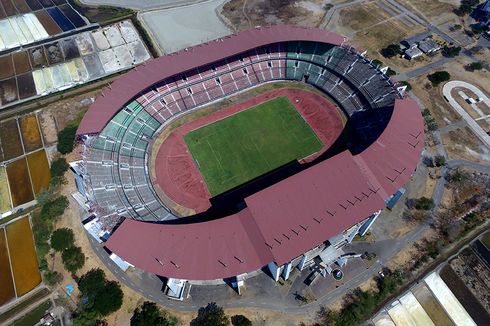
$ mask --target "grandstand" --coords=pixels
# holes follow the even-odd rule
[[[143,64],[113,83],[93,105],[85,116],[77,132],[83,144],[83,175],[86,197],[99,219],[116,215],[125,219],[106,243],[110,250],[137,267],[162,276],[187,280],[212,280],[238,276],[268,266],[276,281],[281,273],[286,280],[293,265],[303,269],[317,253],[328,248],[338,250],[358,233],[365,233],[392,195],[408,181],[418,162],[423,145],[423,125],[419,108],[415,102],[404,98],[393,82],[363,54],[357,52],[340,35],[322,30],[291,26],[273,26],[256,28],[204,44]],[[152,140],[176,118],[234,94],[272,81],[295,81],[308,84],[322,91],[337,103],[359,128],[355,131],[364,140],[369,138],[365,130],[383,124],[374,139],[355,155],[347,148],[282,181],[245,198],[245,208],[229,216],[196,223],[171,221],[178,218],[163,202],[156,192],[149,176],[149,156]],[[376,119],[377,124],[361,126],[363,120],[355,118],[366,115],[385,117]]]

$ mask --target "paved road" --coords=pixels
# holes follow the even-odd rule
[[[373,276],[395,255],[405,246],[418,240],[429,227],[428,223],[420,225],[402,238],[395,240],[392,246],[381,254],[376,262],[369,268],[364,270],[334,290],[327,293],[310,304],[299,306],[299,303],[294,305],[282,298],[264,298],[268,300],[258,302],[260,298],[244,298],[236,297],[231,300],[223,300],[217,297],[214,299],[218,304],[226,308],[253,307],[291,313],[298,313],[317,312],[319,308],[334,301],[351,290],[357,287],[365,281]],[[157,277],[144,273],[138,285],[116,266],[110,259],[106,251],[92,237],[87,234],[94,249],[99,258],[113,273],[118,280],[150,300],[155,301],[171,309],[183,311],[194,311],[198,308],[207,304],[207,300],[202,302],[197,298],[192,298],[192,302],[181,302],[170,300],[165,296],[161,290],[162,284]]]
[[[465,120],[468,125],[479,139],[490,149],[490,137],[478,124],[469,114],[454,98],[451,93],[454,88],[463,88],[471,90],[474,93],[490,108],[490,99],[480,89],[473,85],[469,83],[462,81],[450,81],[445,84],[443,88],[443,94],[446,99],[455,111]]]
[[[207,0],[79,0],[83,3],[89,5],[105,5],[121,7],[128,8],[136,10],[148,10],[170,8],[188,5],[206,1]]]

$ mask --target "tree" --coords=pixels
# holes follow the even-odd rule
[[[252,322],[246,317],[243,315],[235,315],[231,317],[231,322],[233,326],[252,326]]]
[[[72,246],[74,242],[74,234],[72,230],[68,228],[63,228],[55,230],[51,236],[51,247],[56,251],[60,252]]]
[[[442,51],[444,56],[449,57],[454,57],[458,56],[461,50],[461,47],[452,47],[444,46],[443,50]]]
[[[62,215],[67,207],[69,206],[69,202],[66,196],[59,196],[53,200],[46,202],[43,206],[41,210],[41,218],[45,219],[46,220],[53,220]]]
[[[161,311],[154,302],[145,301],[142,306],[135,309],[130,321],[130,326],[144,326],[148,325],[161,326],[173,326],[177,325],[177,319]]]
[[[199,308],[197,317],[191,321],[190,326],[226,326],[230,325],[230,321],[224,312],[223,308],[219,306],[214,302],[213,302],[204,307]]]
[[[447,81],[449,80],[451,76],[450,75],[447,71],[437,71],[432,74],[428,75],[428,78],[434,86],[436,86],[443,82]]]
[[[123,293],[118,282],[112,281],[108,281],[105,276],[105,273],[100,269],[93,269],[81,276],[78,282],[78,287],[83,298],[83,305],[80,319],[89,319],[93,321],[97,318],[105,316],[116,311],[121,307],[123,298]]]
[[[74,273],[81,268],[82,268],[85,262],[85,256],[82,251],[80,247],[74,246],[73,246],[63,250],[62,254],[62,258],[63,264],[66,270],[72,273]]]
[[[69,168],[69,164],[67,162],[65,158],[62,157],[57,159],[52,162],[50,170],[52,178],[53,177],[62,177]]]
[[[77,127],[77,125],[75,124],[70,124],[67,126],[62,130],[58,133],[58,140],[57,149],[61,154],[65,154],[69,153],[73,150]]]
[[[462,16],[467,15],[465,14],[470,14],[479,3],[479,0],[461,0],[460,6],[454,11],[457,15]]]
[[[401,48],[399,44],[391,44],[381,50],[381,54],[385,57],[389,58],[393,57],[402,53]]]
[[[122,305],[123,297],[123,293],[118,282],[110,281],[105,284],[103,288],[97,292],[97,295],[93,299],[93,305],[92,309],[98,313],[102,316],[106,316],[113,312],[117,311]]]
[[[479,70],[483,69],[483,66],[481,62],[473,62],[465,66],[465,69],[472,72],[476,70]]]
[[[104,271],[98,268],[92,269],[80,277],[78,283],[78,287],[80,292],[85,295],[96,293],[100,289],[104,287],[106,280]]]

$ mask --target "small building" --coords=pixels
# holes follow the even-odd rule
[[[439,50],[440,48],[440,46],[431,39],[429,38],[419,42],[418,47],[422,52],[426,54],[435,52]]]
[[[420,33],[413,36],[405,39],[400,42],[403,45],[408,49],[415,48],[418,44],[419,43],[431,37],[432,35],[432,33],[428,31],[426,32]]]
[[[405,54],[405,57],[409,60],[411,60],[415,58],[419,57],[423,55],[423,53],[419,48],[415,46],[415,47],[407,49],[404,54]]]
[[[478,16],[479,23],[485,26],[489,26],[490,28],[490,0],[487,0],[487,1],[480,5],[477,12]]]

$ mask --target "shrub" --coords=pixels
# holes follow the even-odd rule
[[[84,266],[85,260],[85,256],[82,251],[80,247],[74,246],[73,246],[63,250],[62,255],[62,261],[65,268],[69,272],[74,274],[78,270]]]
[[[398,73],[394,70],[388,67],[387,72],[387,74],[386,72],[387,76],[393,76],[397,74]]]
[[[434,207],[434,203],[432,198],[423,197],[416,199],[412,199],[412,204],[415,209],[422,210],[429,210],[433,208]]]
[[[63,279],[63,275],[55,271],[51,271],[47,270],[44,274],[44,280],[47,285],[52,286],[53,286],[60,283]]]
[[[446,158],[442,155],[436,155],[434,159],[434,162],[437,167],[443,166],[446,165]]]
[[[231,322],[233,326],[252,326],[252,322],[246,317],[243,315],[235,315],[231,317]]]
[[[461,50],[461,47],[451,47],[445,46],[442,51],[444,56],[449,57],[454,57],[458,56]]]
[[[375,67],[376,66],[382,67],[383,66],[383,62],[379,60],[375,59],[373,61],[372,59],[372,63]]]
[[[391,44],[381,50],[381,54],[385,57],[389,58],[393,57],[402,53],[401,48],[399,44]]]
[[[450,75],[447,71],[437,71],[432,74],[428,75],[429,82],[430,80],[433,86],[435,86],[439,85],[441,83],[449,80],[451,76]]]
[[[400,85],[408,87],[406,88],[406,92],[408,92],[412,90],[412,88],[411,84],[407,81],[400,81],[400,83],[399,81]]]
[[[481,62],[473,62],[465,66],[465,70],[473,72],[474,71],[483,69],[483,66]]]
[[[50,243],[52,248],[56,251],[60,252],[72,246],[74,241],[74,234],[72,230],[68,228],[62,228],[54,231],[52,235],[51,234],[51,239]]]

